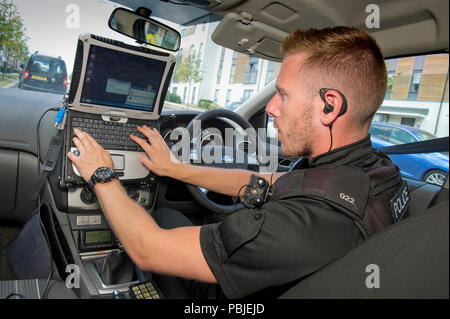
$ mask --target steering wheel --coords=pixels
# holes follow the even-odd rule
[[[186,129],[190,137],[193,137],[194,122],[198,120],[202,122],[216,118],[226,118],[236,123],[244,130],[253,130],[254,134],[248,134],[249,143],[256,146],[256,154],[259,154],[258,149],[260,149],[260,142],[253,127],[248,121],[238,114],[226,109],[214,109],[199,114],[187,125]],[[222,161],[227,161],[218,165],[214,163],[210,164],[200,163],[200,165],[228,168],[233,168],[248,169],[248,160],[243,163],[236,163],[236,159],[242,158],[247,159],[251,159],[245,151],[235,148],[231,149],[225,146],[214,146],[208,145],[201,148],[203,153],[206,151],[212,152],[216,151],[220,151]],[[210,210],[217,213],[232,213],[245,207],[240,203],[228,205],[220,204],[215,202],[208,197],[208,190],[190,184],[186,184],[188,190],[197,201],[201,205]],[[233,157],[231,162],[224,159],[227,158],[223,154],[230,154],[232,151]],[[255,159],[257,164],[260,165],[261,160]]]

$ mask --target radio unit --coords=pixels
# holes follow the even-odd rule
[[[79,230],[78,243],[78,247],[79,251],[94,251],[112,249],[117,248],[117,241],[111,229],[93,229],[88,230]]]

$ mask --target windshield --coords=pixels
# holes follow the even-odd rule
[[[38,73],[45,74],[53,75],[62,74],[66,74],[66,70],[65,63],[61,60],[53,58],[42,56],[33,56],[30,60],[27,66],[27,70]]]
[[[436,136],[430,133],[426,132],[421,132],[417,131],[413,133],[421,140],[419,141],[424,141],[431,140],[436,138]]]
[[[226,108],[233,111],[257,93],[278,75],[280,64],[246,55],[218,46],[210,38],[219,22],[212,19],[208,14],[196,21],[192,21],[190,26],[181,26],[168,21],[158,19],[181,32],[182,38],[180,50],[174,54],[177,62],[167,93],[163,111],[182,110],[204,111],[216,108]],[[57,70],[68,73],[68,82],[67,91],[69,90],[78,36],[83,33],[91,33],[138,46],[135,41],[108,28],[108,20],[112,11],[120,5],[114,3],[100,0],[90,1],[45,1],[16,0],[11,4],[3,4],[5,12],[12,11],[21,21],[22,27],[21,48],[22,56],[12,58],[12,52],[9,53],[11,83],[20,78],[27,67],[27,63],[32,52],[47,52],[53,56],[61,56],[59,64],[38,56],[34,56],[33,63],[28,63],[32,68],[46,72]],[[11,87],[21,87],[19,83]],[[39,11],[39,18],[35,15]]]

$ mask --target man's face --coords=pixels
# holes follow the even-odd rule
[[[268,104],[266,108],[267,113],[274,118],[274,127],[278,129],[278,138],[281,143],[281,148],[284,155],[294,157],[300,156],[309,157],[313,151],[313,145],[315,134],[315,120],[318,120],[314,114],[320,112],[314,112],[313,105],[309,94],[305,94],[307,87],[301,78],[300,73],[300,68],[307,57],[303,54],[294,54],[286,57],[283,62],[276,86],[278,91]]]

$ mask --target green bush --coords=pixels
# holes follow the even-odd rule
[[[181,98],[181,97],[176,94],[171,93],[167,93],[165,100],[171,102],[180,104],[182,103]]]
[[[214,102],[210,100],[200,99],[198,103],[198,105],[199,107],[209,109],[210,105],[214,103]]]
[[[221,106],[217,105],[213,103],[214,104],[210,104],[208,108],[208,109],[212,109],[221,108]]]
[[[198,105],[201,108],[205,109],[210,110],[210,109],[221,108],[221,106],[214,104],[214,102],[210,100],[200,99]]]

